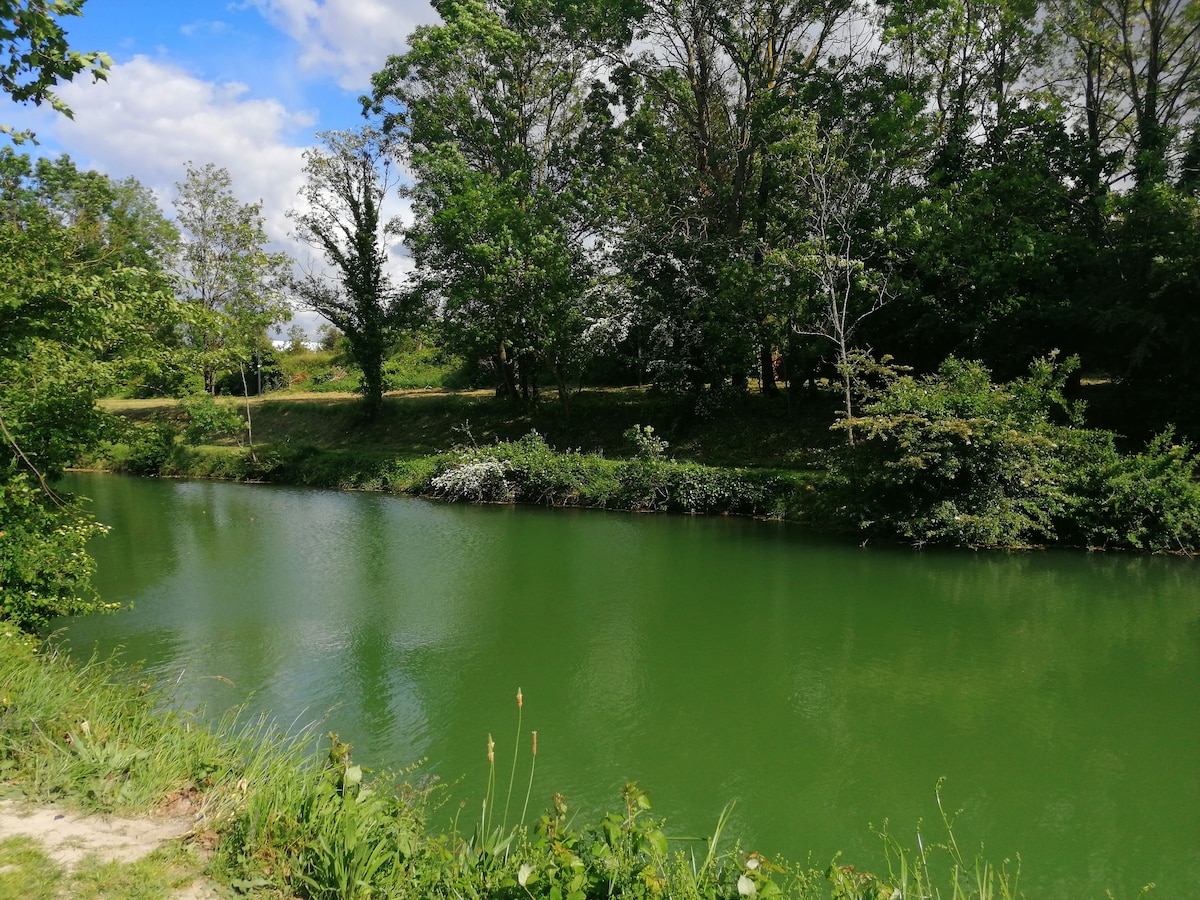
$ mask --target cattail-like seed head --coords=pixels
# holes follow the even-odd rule
[[[495,745],[491,733],[488,734],[487,751],[487,755],[489,763],[494,762],[494,749]]]
[[[537,754],[537,732],[536,730],[532,732],[532,754],[535,758]]]
[[[517,691],[516,697],[517,703],[519,708],[523,707],[523,698],[520,686]]]

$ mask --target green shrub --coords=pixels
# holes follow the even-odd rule
[[[187,417],[183,432],[184,443],[194,446],[211,442],[214,438],[229,437],[240,439],[245,426],[244,416],[236,407],[227,403],[217,402],[209,393],[201,392],[181,401],[180,406]]]
[[[768,515],[778,508],[780,496],[784,491],[784,485],[776,478],[734,469],[717,468],[670,460],[635,458],[622,465],[618,473],[619,490],[616,503],[623,508],[704,514]]]
[[[179,432],[175,424],[164,418],[159,418],[144,424],[130,424],[122,430],[120,441],[111,447],[109,457],[111,468],[121,473],[143,476],[150,476],[162,474],[175,450]]]
[[[50,494],[23,472],[10,471],[0,478],[0,622],[8,622],[21,629],[32,631],[45,625],[51,618],[99,611],[112,607],[101,602],[89,582],[95,564],[85,550],[88,540],[108,530],[72,503],[69,497]]]
[[[1092,442],[1084,464],[1077,466],[1071,484],[1073,497],[1067,519],[1059,528],[1064,534],[1090,546],[1129,548],[1138,550],[1192,552],[1200,547],[1200,484],[1197,480],[1197,457],[1189,443],[1175,443],[1173,430],[1169,429],[1150,441],[1142,452],[1124,456],[1117,452],[1110,435],[1104,433]]]
[[[1171,430],[1158,436],[1140,454],[1124,455],[1117,451],[1113,433],[1055,421],[1055,416],[1078,423],[1081,411],[1068,406],[1061,389],[1076,361],[1057,364],[1052,357],[1034,362],[1027,377],[996,385],[981,363],[947,359],[936,374],[919,378],[893,373],[863,402],[861,415],[834,427],[853,431],[859,440],[834,454],[824,518],[881,535],[906,538],[917,544],[939,542],[978,547],[1010,547],[1057,539],[1099,547],[1191,552],[1200,547],[1200,485],[1196,480],[1197,460],[1189,445],[1174,443]]]
[[[1071,446],[1070,429],[1051,423],[1054,412],[1072,413],[1063,399],[1061,386],[1078,361],[1057,365],[1052,357],[1034,362],[1028,377],[1006,384],[995,384],[983,364],[950,358],[932,375],[919,378],[893,373],[863,402],[859,416],[834,426],[855,434],[858,440],[835,455],[832,470],[829,517],[874,533],[902,537],[915,543],[940,542],[971,546],[1022,546],[1053,537],[1053,521],[1066,509],[1069,499],[1066,483],[1072,462],[1064,451]]]
[[[470,387],[470,379],[465,375],[463,361],[436,346],[418,343],[394,353],[385,360],[383,368],[386,390],[455,389]]]

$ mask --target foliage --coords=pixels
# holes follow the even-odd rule
[[[181,238],[172,262],[172,275],[177,294],[195,306],[185,333],[189,344],[199,358],[205,390],[215,393],[218,376],[233,369],[245,388],[248,368],[267,350],[266,327],[291,315],[279,288],[288,262],[282,254],[268,252],[261,204],[241,204],[235,196],[229,171],[210,163],[198,169],[189,162],[184,182],[177,183],[177,195],[174,201]]]
[[[476,462],[464,462],[445,471],[433,478],[430,483],[434,495],[445,499],[475,502],[506,502],[512,499],[513,493],[505,477],[504,467],[496,460],[484,460]]]
[[[390,390],[449,389],[472,387],[471,374],[465,370],[464,361],[450,353],[444,348],[426,343],[418,337],[401,343],[387,358],[384,364],[385,385]]]
[[[1194,552],[1200,547],[1200,464],[1191,444],[1176,442],[1174,432],[1169,429],[1151,440],[1142,451],[1130,455],[1116,452],[1110,436],[1100,436],[1089,448],[1088,458],[1076,468],[1070,484],[1071,502],[1059,531],[1088,546],[1129,548],[1149,551]]]
[[[868,532],[902,537],[916,543],[945,542],[970,546],[1022,546],[1053,537],[1053,522],[1069,502],[1065,479],[1071,468],[1068,430],[1052,424],[1051,415],[1066,408],[1061,388],[1078,361],[1056,362],[1052,357],[1034,362],[1028,376],[1005,385],[994,384],[984,365],[949,357],[935,375],[919,377],[894,372],[863,404],[859,417],[840,421],[834,428],[854,428],[861,441],[845,450],[835,468],[837,514]]]
[[[142,476],[153,476],[162,474],[169,470],[169,463],[176,449],[179,430],[175,424],[165,418],[159,418],[144,424],[129,424],[121,428],[118,439],[109,447],[107,464],[113,472]]]
[[[641,459],[657,459],[663,457],[669,445],[667,441],[655,436],[655,428],[650,425],[635,425],[626,431],[624,436],[629,443],[633,445],[635,452],[635,457]]]
[[[392,57],[373,79],[374,92],[366,107],[382,118],[382,125],[414,172],[410,190],[416,220],[405,236],[417,262],[417,289],[438,305],[451,348],[465,356],[491,358],[500,390],[513,398],[535,395],[539,370],[553,372],[561,398],[567,398],[567,381],[585,347],[582,337],[589,324],[589,287],[595,279],[599,246],[594,239],[604,210],[596,203],[601,160],[611,128],[611,96],[595,75],[594,55],[570,37],[551,2],[518,3],[507,0],[464,0],[437,6],[442,22],[415,30],[407,54]]]
[[[134,178],[116,180],[96,171],[79,170],[69,155],[33,159],[4,146],[0,151],[0,205],[7,220],[29,223],[44,221],[71,230],[77,243],[76,255],[106,268],[122,265],[161,272],[178,237],[174,227],[158,207],[153,193]]]
[[[19,103],[48,104],[58,112],[71,117],[71,110],[53,91],[60,82],[69,81],[82,72],[90,72],[95,80],[105,80],[113,61],[107,54],[96,52],[80,53],[69,48],[66,32],[58,20],[62,17],[79,16],[86,0],[0,0],[0,92]],[[33,138],[30,132],[16,132],[8,125],[0,124],[0,133],[9,135],[17,144]]]
[[[462,361],[439,346],[426,343],[419,337],[405,336],[396,342],[386,355],[382,368],[383,386],[386,391],[435,390],[449,390],[473,386],[470,373],[466,371]],[[303,392],[353,392],[359,389],[361,370],[347,354],[339,350],[304,350],[300,352],[283,354],[279,357],[281,389]]]
[[[405,234],[417,267],[413,287],[436,311],[447,342],[470,366],[489,365],[499,393],[531,397],[553,376],[562,396],[599,352],[609,373],[674,391],[746,394],[754,375],[765,394],[838,376],[845,416],[854,417],[850,359],[856,349],[898,353],[927,375],[948,355],[981,360],[1001,381],[1020,377],[1027,361],[1058,349],[1081,358],[1088,374],[1120,380],[1144,420],[1132,424],[1140,437],[1174,422],[1185,437],[1196,424],[1187,404],[1149,406],[1149,396],[1187,397],[1196,380],[1196,174],[1200,133],[1193,120],[1200,89],[1199,0],[1142,6],[1122,0],[850,3],[806,4],[785,0],[741,0],[717,4],[612,0],[592,11],[550,0],[458,0],[438,5],[439,23],[415,30],[407,53],[389,59],[364,103],[412,169],[415,221]]]
[[[95,565],[86,552],[86,542],[108,530],[82,513],[74,503],[64,498],[51,496],[26,473],[11,471],[0,476],[0,628],[5,621],[30,632],[42,627],[53,617],[96,612],[111,608],[97,597],[90,584]]]
[[[0,532],[4,532],[0,614],[29,629],[53,616],[102,609],[86,584],[91,565],[83,550],[88,537],[102,530],[78,506],[54,493],[49,484],[80,454],[95,448],[110,431],[110,420],[94,406],[96,398],[141,369],[142,359],[155,359],[155,335],[173,324],[175,306],[154,273],[116,261],[97,265],[96,252],[106,244],[84,223],[62,226],[36,203],[0,221],[0,498]]]
[[[637,37],[623,52],[619,72],[629,114],[625,127],[627,145],[618,163],[625,168],[619,260],[640,301],[633,316],[653,355],[656,383],[698,390],[728,386],[744,391],[750,371],[755,371],[766,393],[777,387],[773,355],[800,314],[804,291],[795,268],[776,264],[807,244],[808,192],[798,183],[806,161],[821,148],[816,119],[801,98],[806,84],[831,58],[828,36],[840,30],[854,31],[855,4],[840,2],[816,5],[781,0],[722,4],[646,2],[636,22]]]
[[[833,470],[830,516],[869,532],[903,538],[915,543],[940,542],[979,547],[1010,547],[1057,539],[1094,546],[1191,553],[1200,548],[1200,491],[1195,454],[1189,445],[1176,443],[1172,431],[1160,434],[1141,453],[1120,454],[1111,432],[1084,429],[1060,420],[1077,423],[1082,411],[1065,401],[1063,387],[1077,361],[1056,362],[1053,356],[1033,362],[1028,376],[1003,384],[993,383],[984,365],[947,358],[936,375],[918,378],[884,367],[884,383],[871,394],[858,418],[834,426],[858,428],[864,441],[840,454]]]
[[[245,426],[244,418],[234,406],[219,402],[208,393],[199,393],[183,400],[180,405],[186,416],[187,423],[183,431],[183,438],[186,443],[196,445],[208,442],[214,437],[240,434]]]
[[[435,494],[450,499],[527,502],[554,505],[575,505],[636,510],[685,512],[693,514],[729,513],[748,515],[778,515],[786,505],[790,487],[773,476],[739,470],[727,470],[667,460],[662,455],[666,443],[654,437],[652,426],[634,426],[628,433],[638,435],[647,449],[628,461],[607,460],[601,456],[573,451],[557,452],[535,431],[520,439],[483,447],[466,447],[450,458],[450,467],[430,481]]]
[[[304,279],[293,282],[293,291],[304,304],[329,320],[345,337],[351,356],[362,372],[360,386],[369,420],[379,415],[384,389],[383,359],[398,330],[413,317],[412,296],[394,288],[387,264],[387,239],[393,227],[382,215],[382,204],[392,185],[387,145],[381,134],[371,128],[354,132],[328,132],[321,135],[324,147],[305,152],[306,184],[301,193],[303,208],[289,212],[300,237],[321,252],[333,275],[311,271]]]
[[[557,505],[604,505],[612,484],[611,467],[598,457],[576,452],[559,453],[552,449],[538,432],[533,431],[518,440],[501,442],[490,446],[459,448],[458,457],[461,461],[445,473],[465,470],[495,473],[497,491],[485,499],[505,502],[516,501]]]
[[[329,350],[306,351],[286,354],[279,360],[286,387],[308,392],[313,391],[353,391],[357,386],[359,374],[341,352]]]
[[[1111,245],[1100,255],[1100,266],[1123,273],[1124,284],[1114,279],[1097,279],[1093,294],[1079,313],[1089,321],[1095,337],[1091,355],[1103,368],[1122,375],[1126,381],[1146,387],[1160,386],[1177,395],[1172,414],[1177,417],[1189,413],[1191,405],[1187,396],[1200,384],[1200,367],[1197,363],[1197,350],[1200,346],[1200,327],[1192,313],[1200,293],[1200,200],[1165,184],[1157,184],[1112,201]],[[1131,293],[1130,281],[1138,287]]]

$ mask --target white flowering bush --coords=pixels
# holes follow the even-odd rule
[[[513,491],[506,478],[503,466],[495,459],[461,463],[432,478],[430,484],[436,496],[453,501],[486,502],[506,502],[513,499]]]

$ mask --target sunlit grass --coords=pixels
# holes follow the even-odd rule
[[[69,867],[56,862],[42,843],[27,835],[0,840],[0,897],[29,900],[161,900],[190,885],[200,876],[203,865],[193,853],[178,843],[159,849],[140,859],[130,862],[106,860],[95,854],[86,855],[79,863]]]

